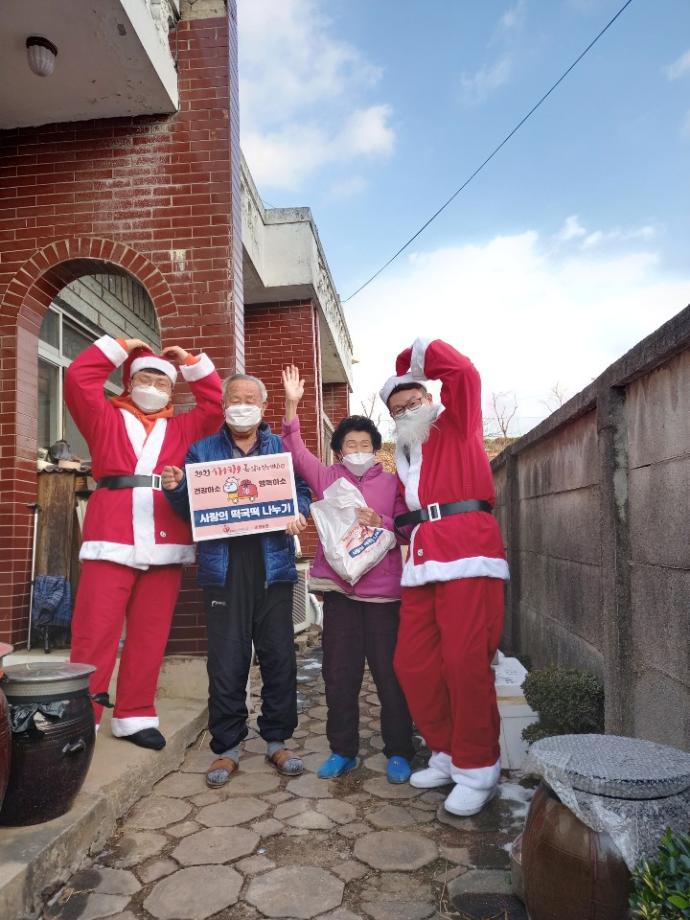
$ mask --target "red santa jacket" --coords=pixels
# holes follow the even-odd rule
[[[479,374],[469,359],[441,340],[428,341],[418,338],[412,347],[398,357],[397,374],[405,374],[409,367],[410,377],[420,381],[438,379],[442,381],[441,406],[427,442],[411,450],[409,459],[399,447],[396,453],[396,464],[409,510],[416,510],[434,503],[444,503],[474,499],[495,503],[495,493],[490,465],[484,448],[481,406],[481,384]],[[408,558],[403,571],[402,585],[410,587],[439,581],[482,576],[504,579],[509,577],[503,542],[498,524],[493,516],[484,512],[468,512],[417,525],[412,532]]]
[[[72,362],[65,376],[65,401],[91,452],[93,477],[160,473],[166,465],[182,466],[189,446],[195,441],[215,431],[222,422],[221,381],[208,357],[202,353],[197,362],[180,368],[196,399],[196,408],[168,419],[159,418],[148,436],[142,424],[131,412],[117,408],[104,396],[104,384],[113,370],[125,361],[128,353],[110,336],[104,336]],[[189,526],[174,510],[161,491],[148,488],[112,490],[102,488],[93,493],[88,502],[80,558],[84,560],[104,560],[142,569],[155,565],[193,563],[195,554]]]

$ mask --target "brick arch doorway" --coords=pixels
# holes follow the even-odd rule
[[[37,489],[39,333],[50,307],[65,289],[88,276],[115,276],[134,279],[146,292],[157,318],[161,334],[165,335],[166,320],[176,313],[174,300],[167,282],[159,270],[145,258],[128,247],[106,240],[59,241],[39,251],[17,273],[8,286],[0,308],[2,319],[2,358],[0,372],[2,434],[0,440],[2,455],[2,498],[0,502],[0,529],[2,552],[0,560],[0,639],[19,647],[25,643],[29,611],[32,518],[27,506],[36,501]]]

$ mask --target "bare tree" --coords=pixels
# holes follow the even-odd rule
[[[378,397],[376,393],[373,393],[368,396],[366,400],[360,400],[360,404],[362,409],[362,414],[373,421],[377,428],[380,428],[381,422],[381,411],[376,412],[376,402]]]
[[[544,405],[550,413],[554,412],[564,404],[568,397],[567,390],[557,380],[554,385],[550,388],[546,399],[541,400],[542,405]]]
[[[500,439],[505,443],[510,436],[510,426],[517,412],[518,406],[516,396],[513,391],[498,393],[492,392],[488,412],[485,418],[484,428],[486,437]]]

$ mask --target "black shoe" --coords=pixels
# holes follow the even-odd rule
[[[166,744],[166,739],[158,729],[154,728],[147,728],[122,737],[122,740],[127,740],[141,747],[156,750],[161,750]]]

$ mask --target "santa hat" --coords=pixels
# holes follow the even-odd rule
[[[177,369],[172,363],[157,355],[149,348],[139,347],[131,352],[123,365],[123,383],[125,388],[128,388],[132,376],[139,371],[150,369],[160,371],[168,377],[174,386],[177,378]]]
[[[383,403],[387,406],[389,398],[397,387],[411,384],[420,388],[424,387],[424,383],[417,377],[408,372],[404,374],[391,376],[385,383],[379,392],[379,395]]]

